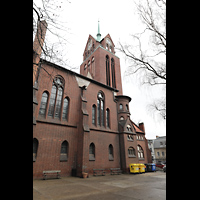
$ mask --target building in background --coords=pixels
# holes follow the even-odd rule
[[[154,145],[155,161],[157,163],[162,163],[166,162],[166,136],[156,136],[156,139],[154,141]]]
[[[156,139],[147,139],[148,143],[148,147],[151,153],[152,163],[155,163],[155,158],[154,145],[154,140]]]

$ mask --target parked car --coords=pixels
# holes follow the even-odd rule
[[[157,162],[156,167],[163,168],[164,166],[164,164],[162,163],[158,163]]]
[[[166,172],[166,163],[163,167],[163,171]]]

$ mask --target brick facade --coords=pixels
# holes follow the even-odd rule
[[[44,60],[40,58],[40,67],[34,70],[33,76],[35,81],[33,87],[33,134],[34,142],[33,163],[33,178],[41,178],[43,170],[61,170],[61,176],[68,176],[72,175],[81,176],[83,171],[93,174],[93,168],[104,168],[108,174],[111,168],[120,168],[125,172],[129,172],[129,163],[144,163],[148,162],[146,150],[144,125],[139,128],[130,118],[129,104],[132,98],[123,95],[122,88],[120,66],[120,62],[114,51],[114,44],[109,34],[106,37],[99,41],[89,35],[83,55],[83,62],[80,66],[80,74],[74,72]],[[60,95],[60,104],[58,103],[58,95],[59,91],[56,92],[56,106],[59,107],[60,113],[56,117],[57,107],[54,107],[53,115],[49,116],[48,110],[53,100],[53,84],[56,85],[56,78],[62,79],[62,95]],[[61,160],[62,144],[67,141],[66,160]],[[42,107],[42,99],[44,92],[46,95],[46,113],[41,114],[40,108]],[[63,103],[66,98],[68,101],[68,108],[67,119],[62,118],[65,108]],[[93,159],[89,158],[91,144],[95,145]],[[138,144],[142,148],[143,154],[142,158],[138,158]],[[106,64],[106,55],[110,59],[109,68]],[[137,135],[144,136],[137,139]]]

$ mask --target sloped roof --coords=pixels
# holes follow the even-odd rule
[[[144,134],[144,132],[131,120],[130,120],[134,127],[137,133],[141,133]]]

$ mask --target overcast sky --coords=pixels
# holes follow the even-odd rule
[[[134,0],[124,0],[126,1],[118,0],[68,0],[72,3],[67,3],[63,4],[63,12],[59,14],[62,16],[63,20],[67,22],[67,26],[70,32],[66,34],[66,38],[68,41],[66,48],[66,52],[69,66],[76,67],[75,71],[79,73],[79,67],[83,60],[83,53],[89,34],[96,38],[98,27],[98,19],[100,22],[100,28],[101,38],[105,37],[109,33],[115,45],[118,46],[118,42],[130,44],[131,34],[142,32],[144,27],[139,18],[134,4]],[[129,63],[126,62],[124,56],[116,50],[116,54],[120,59],[123,90],[123,94],[130,96],[132,100],[129,105],[131,113],[131,118],[136,124],[139,122],[144,122],[147,139],[155,139],[156,135],[161,136],[166,135],[166,122],[153,115],[152,113],[148,111],[147,106],[155,98],[159,98],[162,94],[161,88],[157,86],[152,87],[141,85],[139,79],[141,78],[135,75],[127,77],[125,73]],[[144,39],[147,43],[149,39],[148,37]]]

